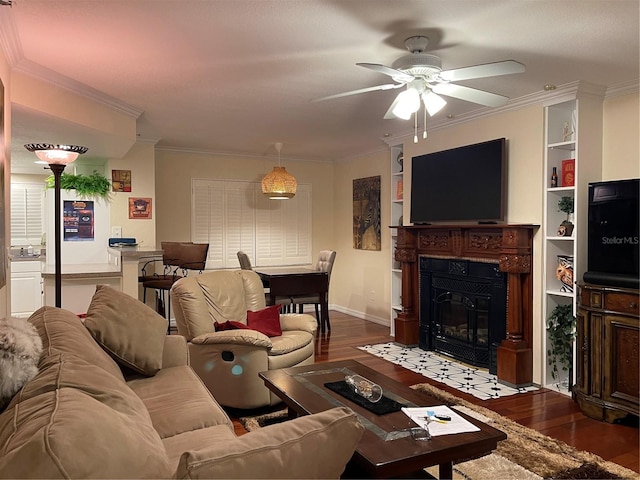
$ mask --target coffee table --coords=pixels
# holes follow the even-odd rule
[[[439,465],[439,478],[452,478],[452,465],[455,461],[480,457],[490,453],[497,447],[497,442],[506,439],[506,434],[463,413],[459,414],[478,427],[481,431],[438,436],[426,441],[414,440],[406,429],[414,425],[404,413],[399,411],[382,415],[377,415],[324,386],[328,382],[342,381],[349,374],[358,374],[380,385],[386,397],[411,407],[438,405],[443,403],[436,398],[415,390],[353,360],[347,360],[260,372],[260,376],[267,387],[287,405],[291,417],[316,413],[338,406],[346,406],[353,409],[366,429],[350,463],[355,465],[369,477],[378,478],[389,478],[409,475],[434,465]]]

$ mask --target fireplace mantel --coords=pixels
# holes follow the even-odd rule
[[[529,224],[475,224],[471,225],[432,225],[394,226],[398,232],[394,259],[401,263],[402,273],[402,310],[395,320],[395,338],[398,343],[406,345],[417,345],[419,337],[419,277],[418,258],[422,255],[446,258],[461,258],[479,261],[488,260],[497,261],[500,271],[507,273],[507,334],[497,351],[497,375],[502,382],[515,386],[523,386],[532,383],[533,375],[532,345],[533,325],[532,271],[533,235],[538,226]]]

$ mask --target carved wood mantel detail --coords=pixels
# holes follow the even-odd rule
[[[421,255],[448,258],[463,258],[473,260],[497,260],[500,270],[507,273],[508,282],[507,297],[507,337],[498,349],[497,369],[498,377],[502,382],[516,386],[530,385],[533,377],[532,350],[533,321],[532,274],[533,235],[537,225],[497,225],[424,225],[392,227],[399,230],[394,258],[402,264],[402,311],[395,319],[396,342],[406,345],[417,345],[419,340],[419,282],[418,259]]]

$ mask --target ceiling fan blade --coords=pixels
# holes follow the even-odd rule
[[[376,86],[359,89],[327,96],[313,99],[309,102],[313,103],[333,99],[364,93],[374,91],[384,90],[388,90],[403,87],[403,84],[385,84]]]
[[[436,84],[432,89],[434,93],[456,98],[490,107],[496,107],[504,105],[508,102],[509,98],[504,96],[468,87],[447,83]]]
[[[356,65],[390,76],[395,80],[399,82],[412,82],[415,78],[411,75],[384,65],[368,63],[356,63]]]
[[[447,81],[457,81],[470,79],[490,77],[510,74],[521,73],[525,71],[525,67],[523,64],[513,60],[505,61],[478,65],[443,71],[439,75],[440,78]]]

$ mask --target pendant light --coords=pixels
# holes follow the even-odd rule
[[[285,200],[294,197],[297,189],[297,181],[294,176],[288,173],[285,168],[280,165],[282,144],[283,143],[279,142],[274,145],[278,153],[278,166],[275,166],[272,171],[263,178],[261,183],[262,187],[262,191],[264,195],[273,200]]]

